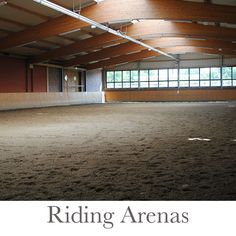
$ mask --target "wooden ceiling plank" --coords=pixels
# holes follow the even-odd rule
[[[40,55],[36,57],[31,60],[32,63],[36,63],[44,61],[50,59],[62,57],[67,55],[71,55],[77,53],[78,53],[81,51],[91,50],[91,48],[94,48],[104,44],[107,42],[111,42],[119,39],[119,37],[118,37],[108,33],[101,35],[84,40],[79,41],[73,44],[66,46],[62,48],[56,49],[52,51],[50,51],[44,54]]]
[[[143,51],[131,54],[119,56],[119,57],[112,58],[108,60],[106,60],[89,65],[88,64],[86,68],[89,70],[100,68],[103,68],[109,66],[121,64],[123,63],[136,61],[147,58],[159,55],[155,52],[146,50],[143,50]]]
[[[107,1],[104,1],[100,3],[86,8],[82,10],[81,14],[96,21],[101,23],[127,19],[155,19],[178,20],[203,21],[208,21],[230,23],[236,23],[236,7],[230,6],[221,6],[213,4],[207,4],[174,0],[148,0],[150,1],[142,0],[111,0]],[[10,36],[0,42],[0,50],[13,47],[33,41],[39,40],[80,28],[88,25],[83,22],[79,21],[68,16],[61,16],[38,25],[32,28]],[[124,8],[125,5],[130,7],[128,8]]]
[[[109,66],[115,66],[123,63],[127,63],[135,61],[137,61],[157,55],[157,53],[148,51],[149,50],[143,50],[143,51],[136,53],[121,56],[105,60],[91,64],[86,66],[87,69],[90,70],[101,68],[105,68]],[[214,54],[219,55],[236,55],[236,52],[231,50],[226,50],[223,52],[219,51],[215,49],[194,48],[190,47],[175,47],[177,48],[167,49],[162,49],[164,52],[169,53],[179,54],[182,53],[193,53],[191,52],[198,53]]]
[[[14,20],[1,17],[0,16],[0,21],[2,21],[16,25],[20,27],[26,28],[31,26],[31,25],[19,22]]]
[[[223,49],[227,49],[236,50],[236,44],[235,44],[231,42],[219,40],[197,40],[182,38],[161,38],[157,39],[149,40],[142,41],[145,43],[153,47],[159,47],[162,51],[162,48],[170,47],[171,48],[179,46],[205,47],[210,48]],[[65,63],[66,66],[76,66],[80,64],[84,64],[85,65],[93,61],[97,60],[101,60],[110,57],[118,56],[124,54],[144,49],[139,45],[134,44],[130,42],[126,43],[124,43],[119,45],[107,48],[104,49],[96,52],[81,56],[74,59],[72,59],[66,62]]]
[[[44,20],[48,20],[51,18],[47,16],[42,14],[35,11],[30,10],[20,6],[12,3],[10,2],[8,2],[7,5],[8,6],[15,9],[22,11],[29,14],[34,15]]]
[[[155,38],[162,37],[193,37],[207,39],[214,39],[229,40],[228,44],[231,45],[233,43],[229,41],[236,38],[236,29],[232,29],[220,27],[220,28],[213,26],[209,26],[186,23],[163,22],[152,20],[154,21],[149,21],[141,22],[137,24],[128,26],[126,30],[129,36],[142,38],[148,36],[155,33]],[[92,49],[95,47],[102,46],[102,44],[105,44],[110,41],[114,41],[114,37],[107,33],[102,35],[96,36],[92,38],[80,41],[74,44],[54,50],[38,56],[34,58],[34,62],[39,62],[45,60],[52,59],[65,56],[74,54]]]

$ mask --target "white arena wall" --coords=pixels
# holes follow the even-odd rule
[[[55,106],[64,106],[84,104],[98,104],[104,102],[104,96],[103,92],[74,92],[72,93],[0,93],[0,110],[24,109],[27,108],[35,108]]]

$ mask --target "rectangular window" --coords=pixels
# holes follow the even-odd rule
[[[141,70],[140,73],[140,81],[147,82],[148,80],[148,70]]]
[[[200,83],[199,78],[200,80],[200,72],[199,68],[191,68],[190,71],[190,87],[199,87]]]
[[[143,88],[148,88],[149,87],[149,83],[147,82],[140,82],[140,87]]]
[[[169,81],[169,87],[172,88],[177,88],[178,86],[178,81]]]
[[[217,67],[213,67],[212,69],[211,67],[211,86],[214,87],[220,87],[221,85],[221,68]]]
[[[150,88],[158,88],[158,82],[152,82],[151,80],[150,84]]]
[[[210,68],[200,68],[200,80],[210,80]]]
[[[236,80],[236,67],[233,67],[233,80]]]
[[[115,83],[122,83],[122,72],[120,71],[115,71]]]
[[[222,84],[224,87],[228,87],[232,86],[232,79],[231,81],[232,77],[232,67],[223,67],[222,70]]]
[[[222,70],[222,79],[225,80],[231,80],[232,78],[232,68],[230,67],[223,67]]]
[[[129,83],[123,82],[123,88],[130,88],[131,86],[131,84]]]
[[[223,67],[222,70],[222,78],[223,82],[222,80],[222,85],[225,87],[229,87],[233,85],[233,81],[231,80],[232,78],[232,67]]]
[[[187,69],[180,69],[179,72],[179,79],[180,79],[179,83],[179,87],[189,87],[189,70]]]
[[[131,73],[131,88],[138,88],[139,86],[138,82],[139,78],[139,71],[137,70],[132,70]]]
[[[130,71],[123,71],[123,88],[130,88]]]
[[[122,88],[122,83],[115,83],[115,88],[119,89]]]
[[[190,71],[190,80],[199,80],[199,76],[200,72],[199,74],[199,69],[197,68],[191,68]]]
[[[149,73],[150,81],[158,81],[158,70],[150,70]]]
[[[107,83],[107,88],[111,89],[114,88],[114,83]]]
[[[210,87],[210,80],[201,80],[200,83],[200,87]]]
[[[166,69],[160,69],[159,72],[159,81],[167,81],[168,79],[168,70]]]
[[[168,82],[166,81],[160,81],[159,84],[159,88],[167,88],[168,86]]]
[[[108,71],[107,74],[107,88],[111,89],[114,88],[114,81],[115,83],[114,76],[114,71]]]
[[[123,82],[125,83],[129,83],[130,81],[130,71],[123,71]]]
[[[188,71],[190,70],[186,69],[180,69],[180,80],[185,81],[189,80],[189,76]]]
[[[200,68],[200,87],[210,87],[210,68]]]
[[[107,83],[114,83],[114,72],[112,71],[108,71],[107,74]]]
[[[191,80],[190,83],[190,87],[199,87],[200,86],[200,82],[198,81]]]
[[[224,80],[223,79],[222,84],[224,87],[228,87],[232,86],[232,80]]]
[[[221,81],[219,80],[212,80],[211,82],[211,86],[214,87],[220,87],[221,85]]]
[[[216,67],[215,68],[211,68],[211,80],[220,80],[221,76],[221,72],[220,68]]]
[[[179,83],[179,87],[189,87],[189,81],[180,81]]]
[[[177,81],[178,79],[178,69],[169,69],[169,81]]]
[[[236,67],[226,66],[225,67],[199,68],[183,68],[178,70],[177,68],[170,69],[166,69],[136,70],[112,71],[106,71],[106,86],[108,89],[137,88],[178,88],[178,86],[181,88],[186,88],[190,87],[194,88],[199,87],[227,87],[236,86]]]

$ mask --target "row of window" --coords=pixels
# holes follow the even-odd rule
[[[229,87],[236,86],[236,67],[212,67],[210,68],[194,68],[172,69],[143,70],[112,71],[107,71],[106,76],[106,86],[108,89],[117,88],[173,88],[184,87],[182,88],[191,87]]]

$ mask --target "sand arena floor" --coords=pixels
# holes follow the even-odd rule
[[[236,200],[236,103],[135,103],[131,104],[111,104],[62,107],[0,112],[0,200],[7,200],[200,200]]]

